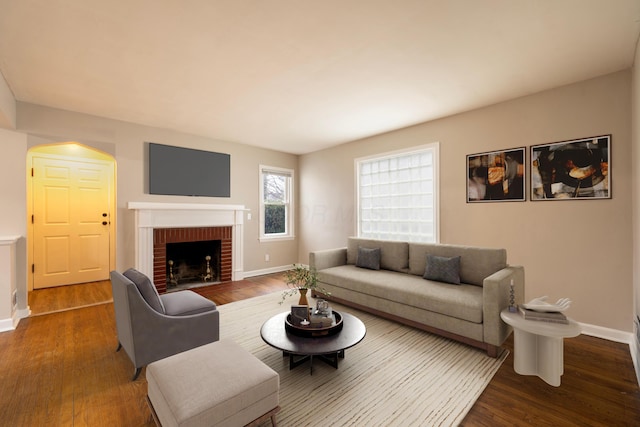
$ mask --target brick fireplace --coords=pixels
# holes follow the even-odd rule
[[[246,210],[243,205],[221,205],[168,203],[129,202],[128,209],[135,212],[135,268],[153,279],[159,292],[166,292],[167,288],[166,268],[168,260],[166,258],[166,244],[190,241],[221,241],[220,272],[220,281],[242,280],[244,276],[243,267],[243,221]]]
[[[222,227],[203,227],[181,228],[157,228],[153,230],[153,256],[154,260],[153,269],[153,281],[159,293],[163,293],[167,291],[167,264],[169,260],[167,258],[167,244],[178,243],[213,241],[220,240],[220,282],[227,282],[232,280],[232,226],[224,226]]]

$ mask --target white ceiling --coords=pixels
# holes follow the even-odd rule
[[[171,0],[0,0],[0,69],[17,100],[279,150],[301,154],[631,67],[640,28],[640,0]]]

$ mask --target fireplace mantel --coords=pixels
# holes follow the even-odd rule
[[[232,281],[244,279],[243,264],[243,228],[244,212],[248,210],[242,205],[205,204],[140,202],[128,202],[128,209],[135,211],[135,243],[136,269],[153,278],[153,230],[160,228],[232,226]]]

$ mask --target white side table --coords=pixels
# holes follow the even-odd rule
[[[524,319],[520,313],[512,313],[506,309],[501,312],[501,319],[514,328],[514,368],[517,373],[523,375],[536,375],[552,386],[561,386],[561,376],[564,370],[563,349],[563,338],[574,337],[580,335],[581,329],[578,323],[570,319],[568,324],[562,324]]]

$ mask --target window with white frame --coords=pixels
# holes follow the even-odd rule
[[[413,242],[439,242],[438,228],[438,143],[414,148],[410,151],[397,152],[356,160],[357,180],[357,211],[358,237]]]
[[[293,170],[260,165],[260,239],[286,239],[294,237],[293,223]]]

